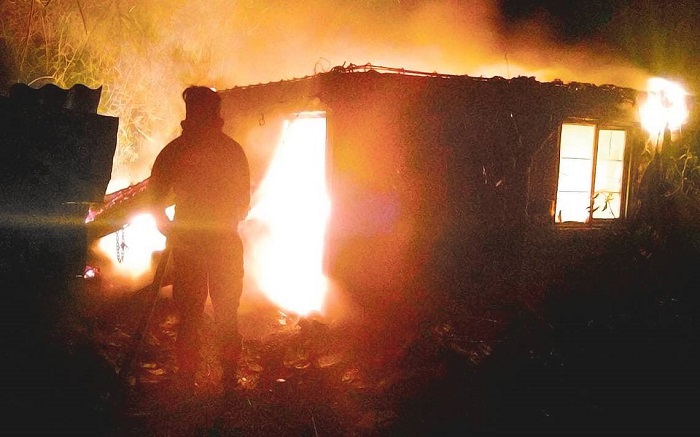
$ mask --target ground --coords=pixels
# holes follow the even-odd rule
[[[89,304],[68,311],[45,338],[35,339],[39,347],[15,355],[18,375],[38,382],[29,395],[16,397],[28,419],[16,420],[18,429],[29,433],[107,435],[326,435],[610,435],[699,435],[700,421],[695,411],[700,399],[697,289],[699,252],[690,239],[678,233],[659,240],[616,231],[566,234],[553,243],[549,234],[531,235],[522,263],[511,277],[499,281],[488,272],[446,275],[417,299],[407,298],[388,306],[369,308],[344,321],[289,315],[268,304],[241,315],[244,346],[237,393],[221,393],[219,368],[210,343],[206,343],[194,398],[178,399],[168,389],[174,366],[172,347],[178,324],[168,293],[158,298],[148,331],[129,377],[118,376],[120,364],[133,346],[134,332],[147,307],[146,289],[106,299],[96,292]],[[208,339],[212,324],[208,318],[203,333]]]

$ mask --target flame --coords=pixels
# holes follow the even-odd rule
[[[164,250],[166,239],[158,230],[153,215],[146,213],[136,215],[130,219],[128,224],[118,232],[113,233],[99,239],[97,246],[98,250],[108,258],[118,273],[136,278],[149,272],[151,267],[152,252]],[[169,206],[165,211],[167,216],[172,220],[174,214],[175,206]],[[121,260],[118,254],[124,255]]]
[[[108,256],[119,273],[134,277],[140,276],[148,272],[151,267],[151,259],[154,251],[163,250],[165,246],[165,237],[157,229],[154,217],[150,214],[144,213],[133,217],[128,225],[118,232],[107,235],[99,240],[98,247],[101,252]],[[123,253],[123,259],[118,259],[117,252]]]
[[[253,197],[254,204],[246,220],[241,224],[241,234],[246,243],[246,273],[269,299],[284,309],[303,315],[322,309],[329,283],[323,272],[323,251],[325,243],[325,231],[330,211],[330,202],[326,189],[325,176],[326,120],[323,112],[300,113],[296,118],[285,123],[282,139],[270,163],[268,171]],[[164,249],[166,239],[158,231],[153,217],[149,214],[136,215],[119,233],[113,233],[99,240],[98,246],[120,273],[138,277],[150,272],[152,252]],[[172,220],[174,211],[171,207],[165,211]],[[123,247],[119,250],[120,238],[123,238]],[[117,252],[123,254],[123,259],[118,259]]]
[[[649,134],[652,142],[656,143],[662,139],[665,130],[668,129],[672,132],[677,132],[688,119],[689,113],[686,100],[688,94],[680,84],[661,78],[652,78],[648,80],[647,89],[647,95],[646,100],[640,108],[639,114],[641,123],[643,127]]]
[[[301,113],[294,119],[285,123],[282,140],[270,164],[269,169],[254,197],[254,205],[243,228],[243,234],[256,240],[247,248],[250,252],[250,259],[246,264],[246,272],[251,274],[258,286],[273,302],[286,309],[302,315],[321,310],[328,287],[328,281],[323,272],[323,252],[326,227],[330,211],[330,202],[326,189],[325,174],[326,121],[324,113]]]

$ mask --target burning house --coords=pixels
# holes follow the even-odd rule
[[[257,287],[283,307],[303,314],[322,307],[325,294],[334,283],[354,294],[390,296],[451,269],[477,273],[488,265],[512,271],[513,265],[499,261],[521,257],[527,229],[592,229],[632,218],[640,207],[640,181],[660,136],[672,123],[657,125],[656,139],[650,140],[650,129],[640,123],[640,106],[653,104],[654,94],[608,85],[553,82],[543,83],[527,76],[510,79],[447,75],[378,67],[349,65],[304,78],[220,90],[226,132],[245,146],[251,166],[253,185],[253,208],[240,229],[247,246],[246,272]],[[108,199],[111,204],[137,205],[146,181]],[[98,218],[92,228],[106,222]]]
[[[305,78],[222,90],[223,112],[229,132],[248,146],[253,160],[296,126],[311,129],[311,119],[321,131],[315,139],[296,139],[289,155],[306,156],[314,146],[326,155],[325,162],[299,159],[289,171],[287,185],[306,175],[314,164],[323,168],[331,205],[325,241],[327,274],[352,289],[383,291],[404,288],[419,276],[426,265],[438,259],[452,259],[452,267],[460,269],[478,268],[490,254],[495,257],[500,252],[483,250],[499,240],[505,251],[517,250],[517,232],[528,224],[545,227],[590,227],[623,220],[633,215],[640,199],[638,189],[649,135],[641,127],[638,114],[641,93],[632,89],[576,83],[542,83],[526,76],[512,79],[457,76],[353,65]],[[288,191],[285,207],[277,212],[282,220],[309,213],[305,205],[295,202],[299,192]]]

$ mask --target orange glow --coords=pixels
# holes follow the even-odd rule
[[[254,196],[254,205],[242,229],[243,236],[252,242],[246,249],[249,255],[246,260],[246,274],[250,274],[262,292],[279,306],[301,315],[322,309],[329,282],[323,273],[323,253],[325,232],[330,210],[330,203],[326,189],[325,176],[326,121],[324,113],[301,113],[296,118],[285,123],[283,136],[265,177]]]
[[[253,197],[253,205],[247,219],[241,223],[240,230],[246,245],[246,274],[271,301],[282,308],[300,315],[322,310],[328,288],[328,281],[323,272],[323,255],[325,232],[330,210],[330,204],[325,182],[326,118],[322,112],[300,113],[296,118],[285,123],[282,139],[270,163],[267,173]],[[124,247],[120,252],[123,257],[120,263],[117,256],[118,234],[114,233],[100,239],[98,246],[101,252],[110,258],[117,271],[136,278],[150,271],[152,252],[164,249],[165,239],[157,230],[154,218],[148,214],[135,216],[122,231]],[[172,220],[173,212],[172,207],[166,211]]]
[[[627,86],[640,89],[649,74],[597,44],[589,46],[561,44],[544,16],[533,17],[516,25],[503,17],[497,0],[450,1],[354,1],[323,0],[287,1],[171,0],[97,0],[77,2],[0,1],[0,14],[3,18],[0,34],[11,66],[16,67],[18,82],[42,84],[50,80],[61,86],[72,86],[76,80],[91,87],[103,86],[100,113],[120,118],[112,178],[139,182],[147,177],[154,158],[168,139],[176,134],[185,111],[179,93],[191,84],[206,84],[218,89],[302,77],[350,62],[360,64],[367,62],[412,70],[479,76],[533,76],[542,81],[560,80]]]
[[[138,277],[148,272],[151,268],[151,259],[153,252],[163,250],[165,246],[166,239],[157,229],[154,217],[146,212],[133,217],[121,231],[104,236],[98,240],[98,250],[108,258],[119,273],[133,277]],[[171,220],[174,215],[174,206],[166,208],[166,214]],[[123,242],[123,246],[120,250],[118,246]],[[124,256],[120,261],[118,254]]]
[[[113,265],[120,273],[135,277],[141,276],[149,271],[151,267],[151,256],[154,251],[162,250],[165,246],[165,237],[157,231],[154,217],[149,214],[141,214],[134,217],[127,226],[119,232],[110,234],[100,239],[98,243],[99,250],[111,259]],[[123,233],[123,249],[117,250],[120,243],[120,233]],[[120,263],[117,255],[118,251],[124,255]]]
[[[687,120],[689,115],[686,99],[687,93],[681,85],[662,78],[653,78],[648,81],[647,90],[647,97],[639,112],[640,116],[640,120],[644,129],[649,133],[651,141],[655,144],[659,142],[663,137],[664,130],[669,129],[671,132],[678,131]]]

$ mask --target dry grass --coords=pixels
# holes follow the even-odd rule
[[[134,164],[141,160],[149,161],[164,143],[179,115],[171,113],[175,101],[163,95],[172,94],[176,99],[179,95],[170,91],[176,82],[155,60],[165,55],[153,52],[154,43],[159,36],[154,26],[159,17],[148,16],[138,1],[30,1],[4,1],[0,7],[1,20],[0,39],[8,49],[10,82],[27,83],[35,87],[50,83],[67,88],[79,83],[94,88],[103,86],[99,113],[120,118],[114,176],[129,179],[134,182],[145,176],[143,169]],[[9,87],[9,83],[0,86]]]

